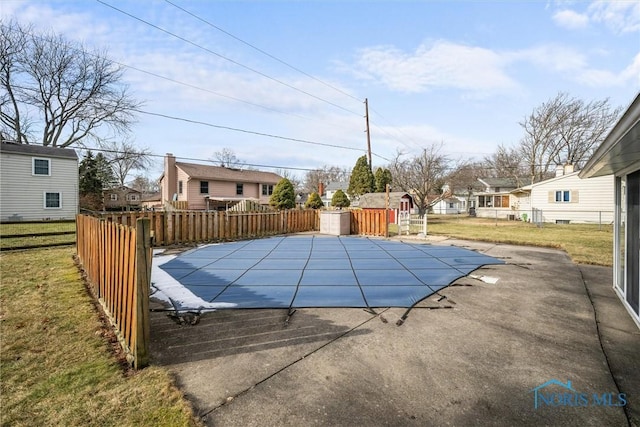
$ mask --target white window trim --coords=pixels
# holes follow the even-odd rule
[[[43,194],[43,208],[48,210],[55,209],[62,209],[63,207],[62,192],[58,191],[44,191]],[[59,196],[59,206],[55,207],[48,207],[47,204],[47,194],[58,194]]]
[[[118,199],[118,195],[115,193],[111,193],[110,196],[110,200],[113,201],[117,201]]]
[[[51,159],[47,158],[33,157],[32,160],[32,176],[51,176],[51,172],[52,164]],[[40,160],[47,161],[48,167],[48,173],[46,174],[36,174],[35,167],[36,160]]]

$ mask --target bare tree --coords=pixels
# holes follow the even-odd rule
[[[621,113],[621,108],[611,108],[608,99],[588,102],[572,97],[565,93],[559,93],[556,97],[542,104],[520,123],[525,132],[525,136],[521,142],[520,149],[532,180],[538,181],[551,176],[553,165],[573,164],[577,169],[581,168],[604,138]]]
[[[104,151],[106,157],[120,186],[124,186],[131,171],[136,170],[144,170],[152,165],[151,152],[146,148],[138,148],[131,141],[124,140],[119,142],[113,141],[107,141],[100,143],[101,147]]]
[[[466,206],[471,206],[471,201],[473,197],[473,192],[480,187],[478,179],[486,175],[487,169],[483,166],[481,162],[475,162],[464,160],[460,160],[450,173],[447,175],[446,180],[449,185],[450,191],[455,194],[464,193],[467,201]]]
[[[350,171],[346,169],[335,166],[330,166],[326,165],[321,168],[307,172],[305,176],[303,188],[307,193],[317,192],[319,187],[319,183],[327,184],[333,182],[344,182],[348,184],[350,176]]]
[[[402,160],[402,153],[398,153],[389,168],[393,177],[393,183],[394,189],[399,188],[403,191],[412,193],[420,214],[424,214],[427,210],[430,204],[430,198],[440,195],[440,189],[444,183],[446,174],[450,161],[448,157],[440,153],[443,144],[434,144],[427,148],[423,149],[422,153],[410,159]]]
[[[144,195],[155,193],[160,191],[159,183],[156,181],[150,179],[146,176],[142,175],[138,175],[130,182],[129,186],[134,189],[141,192]]]
[[[522,161],[522,156],[518,148],[503,146],[505,145],[500,144],[492,155],[485,157],[484,162],[489,167],[485,176],[502,177],[509,177],[517,180],[521,177],[526,176],[526,171]],[[525,185],[531,182],[523,182],[519,185]]]
[[[127,133],[134,121],[134,112],[141,104],[130,97],[127,86],[122,83],[123,69],[101,53],[88,51],[81,45],[54,34],[35,34],[31,28],[25,28],[14,22],[0,21],[0,52],[2,76],[0,80],[3,92],[0,96],[2,104],[1,124],[3,137],[22,143],[36,142],[35,133],[39,133],[38,142],[46,146],[65,147],[75,143],[82,144],[86,137],[102,138],[98,131],[107,128],[116,135]]]
[[[238,158],[233,150],[227,148],[223,148],[223,149],[214,153],[214,157],[212,160],[217,162],[221,167],[234,168],[241,168],[245,162],[238,159]]]

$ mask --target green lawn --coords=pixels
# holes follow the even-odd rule
[[[124,369],[113,350],[118,344],[109,339],[111,330],[105,328],[86,290],[72,258],[75,248],[62,248],[7,252],[0,254],[1,279],[0,286],[0,396],[2,409],[0,419],[1,426],[42,426],[46,425],[75,426],[185,426],[198,425],[187,402],[175,386],[166,370],[155,366],[136,372]]]
[[[564,249],[576,263],[591,264],[609,266],[613,266],[613,233],[611,225],[583,224],[571,224],[565,225],[546,223],[541,227],[525,222],[466,217],[429,216],[428,217],[428,235],[442,235],[462,239],[521,245],[528,245]],[[390,226],[390,234],[397,234],[397,226]],[[420,232],[418,226],[412,232]]]

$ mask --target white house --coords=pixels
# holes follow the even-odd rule
[[[331,201],[333,197],[337,190],[342,190],[348,197],[347,191],[349,184],[348,182],[330,182],[324,187],[323,187],[325,191],[325,195],[320,194],[325,207],[331,207]]]
[[[459,214],[466,211],[466,200],[462,200],[454,196],[440,199],[430,207],[433,214]]]
[[[587,178],[586,181],[613,174],[615,177],[610,188],[614,196],[612,207],[614,211],[614,249],[613,288],[636,323],[640,328],[640,176],[640,95],[639,93],[579,174],[581,178]]]
[[[475,193],[476,203],[476,215],[480,217],[506,219],[518,219],[519,212],[522,212],[518,191],[528,180],[521,178],[479,178],[478,181],[484,186],[483,190]]]
[[[578,172],[573,172],[573,168],[568,165],[563,168],[558,169],[556,177],[524,187],[518,198],[522,198],[521,209],[525,203],[527,189],[530,194],[530,206],[536,221],[558,223],[613,223],[613,195],[612,188],[614,180],[613,175],[607,175],[592,179],[581,179]]]
[[[78,187],[79,183],[78,158],[74,150],[26,144],[3,143],[0,148],[0,221],[20,221],[74,219],[78,211]]]

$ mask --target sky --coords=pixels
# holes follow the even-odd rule
[[[627,107],[640,90],[640,1],[406,1],[350,0],[318,1],[292,0],[210,1],[172,0],[3,0],[0,4],[0,18],[33,25],[36,30],[61,34],[93,51],[99,50],[126,69],[123,78],[133,96],[144,103],[129,140],[157,155],[156,164],[144,173],[152,178],[160,175],[164,153],[172,153],[181,161],[197,162],[215,159],[215,153],[228,148],[244,163],[263,170],[285,170],[301,178],[307,170],[332,165],[351,169],[367,149],[365,102],[367,98],[373,169],[387,164],[400,153],[408,158],[435,144],[452,159],[479,160],[495,151],[498,145],[515,146],[524,134],[520,122],[536,108],[561,92],[588,102],[607,98],[613,107]]]

